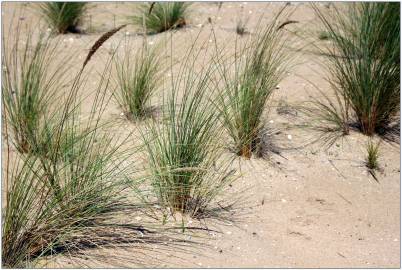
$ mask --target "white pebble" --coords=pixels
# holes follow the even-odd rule
[[[269,123],[272,123],[270,124],[274,123],[274,120],[270,120]]]
[[[277,84],[276,89],[280,89],[280,86],[278,85]]]
[[[155,43],[152,41],[151,41],[147,44],[152,45]]]
[[[119,116],[124,116],[124,112],[123,112],[119,114],[121,115]]]
[[[71,43],[75,41],[74,40],[71,36],[69,39],[69,43],[70,41]]]
[[[225,232],[229,235],[231,235],[233,233],[230,231]]]
[[[209,42],[212,43],[212,39],[210,39]]]
[[[288,134],[287,137],[289,140],[292,140],[292,135]]]
[[[126,37],[127,36],[131,33],[127,31],[128,32],[125,32]]]

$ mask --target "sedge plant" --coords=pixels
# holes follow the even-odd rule
[[[187,24],[188,9],[191,3],[188,2],[153,2],[140,5],[135,15],[131,16],[131,21],[136,25],[150,34],[154,34],[163,32],[169,30],[182,27]]]
[[[193,46],[186,55],[176,76],[172,76],[170,93],[165,95],[163,103],[162,122],[152,121],[145,132],[143,132],[143,138],[149,162],[148,172],[152,188],[159,205],[171,212],[171,214],[179,213],[193,217],[201,217],[206,215],[220,199],[222,193],[233,179],[233,173],[230,169],[229,162],[221,157],[222,151],[222,129],[219,125],[219,113],[213,105],[211,89],[213,85],[211,77],[214,73],[213,64],[204,64],[200,71],[195,68],[196,59],[199,58],[199,52],[194,53]]]
[[[238,18],[236,24],[236,33],[241,36],[242,36],[247,33],[247,29],[246,24],[247,26],[248,17],[245,21],[243,18]]]
[[[73,33],[80,33],[78,27],[82,22],[83,17],[86,12],[88,4],[87,2],[45,2],[39,4],[38,8],[41,14],[51,28],[56,32],[60,34]]]
[[[366,160],[366,167],[370,170],[372,171],[380,169],[379,168],[379,162],[378,160],[380,155],[379,152],[380,143],[375,143],[371,140],[369,140],[366,146],[367,155]]]
[[[380,154],[380,144],[381,140],[376,143],[375,144],[371,138],[367,141],[366,148],[366,158],[364,164],[371,175],[378,183],[379,181],[376,172],[380,170],[379,160]]]
[[[241,10],[241,11],[236,21],[236,33],[241,36],[242,36],[247,33],[247,24],[250,18],[251,17],[244,17],[243,12],[244,14],[244,9],[242,5]]]
[[[122,148],[127,138],[120,139],[106,132],[107,125],[101,119],[111,97],[107,95],[111,77],[111,60],[109,60],[100,75],[100,80],[95,90],[89,113],[85,119],[81,116],[82,100],[79,96],[87,78],[84,74],[84,66],[76,76],[70,88],[62,98],[57,111],[51,112],[51,116],[45,118],[49,142],[45,155],[38,155],[31,152],[11,158],[8,137],[8,120],[5,121],[7,144],[7,161],[3,165],[5,176],[4,180],[5,196],[2,220],[2,258],[3,266],[13,268],[34,266],[44,256],[66,252],[77,255],[86,248],[112,245],[117,246],[134,242],[142,235],[137,232],[140,226],[130,222],[123,225],[118,222],[113,221],[112,217],[127,210],[131,204],[122,196],[128,180],[135,167],[129,158],[133,152]],[[141,238],[142,243],[149,237],[145,236]]]
[[[334,9],[331,15],[315,7],[316,12],[325,29],[331,41],[322,50],[327,57],[330,75],[329,81],[339,101],[334,100],[339,112],[346,111],[346,118],[339,114],[333,123],[341,127],[354,125],[363,133],[370,136],[380,131],[393,121],[399,111],[400,100],[400,22],[399,3],[349,3]],[[333,113],[338,114],[331,108],[327,109],[328,106],[321,106],[321,110],[324,110],[326,114]],[[340,118],[344,119],[343,123],[339,122]]]
[[[58,42],[54,43],[42,32],[36,40],[32,37],[32,32],[28,28],[28,34],[24,39],[20,34],[22,27],[20,24],[15,31],[8,33],[9,38],[6,39],[3,34],[2,75],[2,99],[4,107],[4,113],[7,114],[7,119],[10,130],[10,134],[13,138],[13,143],[20,152],[24,153],[39,151],[34,146],[34,141],[41,138],[43,118],[49,115],[49,108],[57,99],[58,91],[66,81],[68,79],[64,75],[69,65],[68,60],[59,61],[57,65],[52,65],[55,61],[52,60],[57,57]]]
[[[231,138],[232,142],[232,150],[238,155],[249,159],[255,151],[259,148],[260,140],[264,131],[264,125],[263,116],[270,98],[276,87],[283,77],[285,73],[288,57],[285,52],[284,47],[286,39],[283,32],[279,29],[278,18],[283,11],[283,8],[270,24],[262,28],[254,35],[242,46],[237,46],[233,64],[222,63],[218,64],[223,83],[223,88],[220,92],[220,100],[217,107],[221,110],[223,124]]]
[[[126,40],[124,44],[125,52],[123,56],[119,55],[116,55],[114,63],[115,71],[115,79],[117,83],[117,88],[113,95],[124,112],[127,118],[131,120],[142,119],[148,115],[151,97],[157,88],[160,77],[161,65],[160,57],[158,53],[158,46],[150,47],[144,42],[140,50],[133,54],[129,42]]]

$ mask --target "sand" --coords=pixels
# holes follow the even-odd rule
[[[188,253],[172,249],[156,255],[158,267],[226,268],[233,267],[302,268],[333,267],[354,268],[400,268],[400,149],[398,143],[382,142],[380,164],[382,170],[376,182],[364,166],[366,137],[355,131],[328,149],[323,148],[319,143],[311,143],[317,134],[295,127],[303,121],[294,110],[280,110],[284,104],[296,105],[318,95],[313,84],[318,86],[322,92],[332,93],[326,78],[323,57],[308,52],[313,46],[302,47],[307,41],[295,39],[292,47],[304,49],[294,53],[293,60],[286,77],[279,85],[269,105],[265,118],[268,127],[279,132],[273,138],[274,144],[281,148],[280,155],[270,153],[268,160],[253,158],[249,160],[239,159],[236,163],[237,170],[242,174],[233,187],[233,195],[243,190],[246,200],[238,205],[236,222],[225,224],[206,219],[218,233],[205,234],[202,243],[206,245],[201,249],[194,248]],[[246,17],[250,16],[247,26],[248,31],[254,32],[259,16],[264,12],[264,20],[269,20],[282,3],[225,2],[220,9],[216,3],[193,3],[188,26],[170,34],[174,40],[173,61],[179,61],[202,26],[204,30],[197,41],[197,47],[209,42],[211,25],[207,23],[210,16],[219,44],[225,45],[228,51],[233,51],[235,38],[241,39],[235,31],[237,17],[241,14]],[[65,34],[62,47],[77,53],[75,61],[78,68],[92,44],[101,34],[122,23],[135,8],[133,3],[117,2],[113,3],[91,3],[84,25],[88,33],[81,35]],[[290,31],[297,31],[301,34],[317,35],[317,20],[309,3],[293,3],[288,7],[293,10],[289,19],[299,22],[286,28]],[[125,34],[137,46],[141,45],[141,37],[137,35],[134,27],[129,26],[108,41],[91,61],[91,68],[99,67],[107,59],[108,53]],[[141,126],[122,119],[119,107],[113,103],[106,111],[105,118],[120,123],[114,130],[122,134]],[[3,24],[8,25],[14,11],[20,7],[22,3],[2,3]],[[132,257],[138,256],[135,250],[110,249],[104,254]],[[22,20],[34,23],[38,21],[38,15],[28,9]],[[148,42],[155,43],[167,37],[161,34],[148,37]],[[112,262],[106,260],[105,264],[86,263],[87,267],[115,266]],[[72,267],[80,264],[61,260],[57,267]],[[120,261],[118,265],[124,267],[138,267],[138,264]],[[161,91],[152,99],[156,107],[160,103]],[[152,254],[144,250],[144,259]],[[321,45],[329,41],[316,41]]]

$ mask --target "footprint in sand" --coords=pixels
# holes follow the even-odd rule
[[[299,226],[306,227],[304,226],[309,226],[313,224],[315,224],[314,220],[308,217],[300,216],[298,214],[298,216],[291,218],[290,221],[295,224]],[[308,215],[311,216],[313,215]]]
[[[288,229],[287,232],[287,233],[289,236],[300,237],[306,240],[311,240],[312,238],[304,233],[297,231]]]
[[[298,210],[295,212],[297,216],[290,218],[291,223],[298,226],[304,227],[316,224],[316,222],[320,217],[320,215],[318,214],[309,214],[304,210]]]
[[[315,197],[309,197],[306,201],[312,205],[316,206],[320,211],[331,212],[335,212],[337,211],[333,208],[334,204],[335,203],[331,203],[324,199]]]

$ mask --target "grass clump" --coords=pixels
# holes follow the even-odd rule
[[[222,115],[223,123],[231,138],[233,143],[233,150],[240,156],[248,158],[259,148],[260,140],[264,131],[263,114],[270,97],[278,84],[285,74],[285,68],[288,58],[284,51],[284,45],[285,39],[282,32],[278,29],[278,17],[275,17],[273,21],[250,38],[247,43],[236,52],[234,63],[234,71],[229,70],[225,65],[221,65],[220,71],[223,78],[223,84],[224,88],[221,92],[219,105]]]
[[[365,134],[370,136],[386,127],[394,118],[399,110],[400,104],[400,25],[399,3],[348,3],[345,7],[348,11],[334,9],[331,16],[316,8],[317,13],[327,32],[332,42],[324,49],[324,53],[328,56],[331,76],[329,80],[338,97],[338,108],[343,106],[342,111],[347,111],[347,117],[342,125],[355,125]],[[333,109],[328,110],[322,107],[329,112]]]
[[[379,169],[379,164],[378,160],[380,155],[379,153],[379,149],[380,143],[373,143],[372,140],[369,140],[366,147],[367,154],[366,163],[366,167],[370,170],[374,171]]]
[[[380,156],[379,148],[380,146],[380,141],[377,142],[379,143],[372,143],[374,142],[370,139],[367,143],[366,147],[367,157],[366,155],[365,166],[367,167],[368,171],[374,179],[378,182],[379,182],[376,172],[380,169],[379,162],[378,160]]]
[[[241,6],[241,10],[240,13],[237,18],[236,23],[236,33],[241,36],[242,36],[247,33],[248,33],[247,28],[247,24],[250,18],[249,16],[246,17],[242,14],[244,14],[244,8],[245,7]]]
[[[191,4],[187,2],[153,2],[140,5],[138,11],[135,15],[131,17],[133,23],[139,27],[144,28],[147,33],[154,34],[163,32],[169,30],[182,27],[187,24],[188,8]]]
[[[79,33],[80,31],[78,28],[87,9],[88,3],[84,2],[45,2],[40,4],[39,5],[39,10],[41,14],[47,22],[50,27],[55,31],[60,34],[73,33]]]
[[[89,132],[81,142],[74,141],[64,152],[64,157],[59,156],[60,160],[41,158],[27,154],[19,164],[13,161],[12,173],[7,180],[8,184],[3,220],[2,235],[2,251],[3,265],[7,267],[23,267],[27,265],[35,265],[36,260],[44,256],[65,251],[73,252],[86,247],[94,246],[107,239],[106,235],[102,235],[101,229],[104,225],[100,221],[107,213],[116,211],[122,199],[119,194],[122,189],[123,176],[112,163],[113,147],[103,147],[109,140],[101,139],[97,145],[89,138],[94,134]],[[82,232],[85,236],[79,236]],[[70,154],[75,151],[74,155]]]
[[[122,57],[118,55],[115,59],[114,64],[116,77],[116,81],[118,86],[114,93],[114,97],[124,112],[128,119],[132,120],[144,118],[149,111],[149,102],[158,85],[158,81],[160,78],[161,63],[157,47],[149,47],[144,43],[141,50],[137,51],[133,57],[130,55],[132,51],[127,43],[125,43],[125,53]]]
[[[83,69],[76,75],[69,90],[57,110],[52,112],[45,120],[47,144],[46,154],[34,154],[30,152],[10,158],[10,146],[7,147],[7,160],[3,167],[5,171],[5,197],[2,221],[2,262],[5,267],[15,268],[33,266],[44,256],[65,252],[79,255],[85,248],[103,246],[116,246],[132,242],[139,237],[135,225],[130,223],[122,225],[112,221],[113,215],[124,213],[130,205],[122,196],[132,165],[128,160],[128,152],[120,148],[125,142],[105,132],[106,125],[100,120],[110,98],[106,95],[111,75],[110,71],[111,61],[109,61],[101,74],[99,83],[95,91],[90,111],[85,120],[81,118],[80,109],[83,101],[79,98],[79,91],[86,82]],[[32,140],[35,148],[41,141]],[[13,123],[7,119],[4,123]],[[6,139],[8,137],[6,125]]]
[[[13,139],[13,143],[20,152],[25,153],[39,150],[34,148],[34,141],[40,139],[41,135],[43,119],[49,114],[50,106],[56,99],[57,91],[65,81],[64,73],[67,68],[67,61],[65,60],[55,67],[51,67],[52,59],[56,57],[56,53],[57,45],[52,45],[48,37],[41,33],[37,41],[33,41],[32,35],[29,33],[25,39],[20,38],[20,31],[18,30],[7,40],[3,37],[3,46],[4,52],[2,58],[3,65],[2,74],[2,86],[4,111],[7,116],[7,121],[10,128]]]
[[[228,163],[223,162],[220,158],[221,150],[220,144],[221,130],[218,119],[219,115],[210,101],[212,66],[203,67],[201,71],[195,71],[195,64],[188,55],[183,62],[185,62],[176,77],[172,78],[171,85],[172,89],[170,94],[164,100],[165,109],[162,113],[162,123],[152,122],[148,128],[148,132],[143,134],[148,156],[152,187],[160,205],[165,209],[169,209],[173,213],[177,212],[194,217],[205,216],[212,204],[217,202],[218,197],[233,179],[232,172],[228,170]]]
[[[241,36],[242,36],[247,33],[247,26],[248,18],[245,20],[241,18],[239,18],[237,19],[236,28],[236,33]]]

